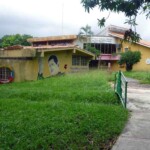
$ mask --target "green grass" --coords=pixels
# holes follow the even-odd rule
[[[107,80],[107,75],[103,72],[94,72],[71,74],[58,77],[52,77],[47,79],[31,82],[0,85],[0,110],[1,114],[0,121],[0,149],[16,149],[14,150],[27,149],[38,150],[45,149],[57,150],[64,149],[72,150],[97,149],[107,149],[111,147],[111,143],[116,139],[121,132],[128,118],[128,111],[124,109],[118,101],[114,92],[110,87]]]
[[[111,82],[115,82],[115,76],[117,72],[115,71],[111,72],[108,72],[106,76],[108,81]]]
[[[146,84],[150,84],[150,71],[132,71],[130,72],[124,72],[125,76],[133,78],[140,80],[141,83]]]

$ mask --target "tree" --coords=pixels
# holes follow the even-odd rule
[[[106,10],[110,12],[116,12],[118,13],[123,12],[128,19],[125,23],[128,23],[131,27],[131,29],[130,30],[125,32],[124,40],[129,40],[133,42],[138,42],[140,39],[140,35],[138,34],[137,33],[135,28],[137,24],[136,23],[136,18],[139,13],[143,13],[145,14],[147,19],[150,19],[150,0],[81,0],[81,2],[83,6],[88,13],[90,12],[90,9],[92,9],[97,6],[99,7],[100,11],[102,11]],[[102,19],[98,19],[98,24],[100,27],[104,26],[106,21],[108,17],[107,18],[103,17]],[[134,32],[133,30],[134,28]]]
[[[100,51],[98,50],[94,47],[93,48],[89,42],[86,46],[86,49],[91,52],[95,54],[97,56],[101,55],[100,54]]]
[[[24,34],[24,35],[17,34],[15,35],[7,35],[3,36],[0,40],[0,48],[2,48],[15,45],[30,46],[31,45],[27,40],[27,39],[32,37],[33,36],[29,35]]]
[[[30,43],[26,40],[33,37],[31,35],[23,34],[22,37],[21,45],[26,46],[30,46],[32,44]]]
[[[81,27],[80,30],[79,34],[77,35],[82,36],[87,36],[85,37],[90,36],[94,34],[91,29],[91,26],[87,25],[85,27]]]
[[[121,65],[125,63],[126,65],[126,71],[131,71],[133,67],[133,65],[140,61],[141,57],[141,52],[139,51],[129,51],[131,50],[127,51],[121,54],[121,57],[119,61],[117,62]]]
[[[95,33],[91,30],[91,26],[87,25],[85,27],[81,27],[80,30],[79,34],[78,35],[79,38],[81,39],[85,39],[86,41],[86,47],[85,45],[86,49],[87,50],[95,54],[96,55],[98,55],[100,53],[96,48],[91,46],[91,43],[87,43],[87,39],[88,37],[93,35]]]

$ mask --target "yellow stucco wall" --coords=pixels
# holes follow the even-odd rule
[[[146,63],[146,59],[147,59],[149,58],[150,60],[150,48],[137,44],[131,43],[124,42],[126,43],[123,43],[122,51],[124,52],[125,48],[128,48],[132,51],[140,51],[141,53],[141,58],[140,62],[136,63],[138,64],[133,65],[133,70],[138,71],[150,71],[150,63],[149,65],[147,64]]]
[[[111,64],[111,69],[112,71],[116,71],[121,70],[121,71],[125,70],[125,66],[120,67],[120,66],[117,61],[112,61]]]
[[[125,52],[125,48],[129,48],[132,51],[140,51],[141,53],[141,58],[140,62],[136,63],[138,64],[133,65],[133,70],[136,71],[149,71],[150,69],[150,65],[146,64],[146,60],[149,58],[150,60],[150,48],[134,43],[124,42],[122,44],[121,52]],[[120,70],[125,71],[125,64],[120,67],[120,65],[118,65],[117,60],[116,62],[112,62],[112,70]],[[119,38],[116,38],[116,40],[118,44],[122,42],[121,41]],[[118,54],[118,51],[117,52]]]
[[[72,58],[71,60],[72,56],[72,52],[70,51],[57,51],[55,52],[46,52],[44,53],[43,64],[43,76],[45,77],[49,77],[51,75],[48,64],[48,60],[51,55],[55,55],[58,59],[59,67],[59,69],[61,73],[65,73],[70,72],[70,70],[72,63]],[[67,65],[67,67],[65,70],[64,66]]]
[[[0,50],[0,67],[7,67],[13,70],[14,72],[14,82],[17,82],[30,80],[35,80],[37,77],[37,59],[35,58],[36,54],[36,50],[34,49],[19,49],[15,50]]]
[[[9,58],[16,57],[22,58],[20,57],[35,57],[36,55],[36,49],[18,49],[16,50],[0,50],[0,57],[3,58],[7,58],[5,57]]]
[[[7,67],[13,70],[14,72],[14,82],[27,81],[36,80],[37,76],[37,60],[35,59],[30,60],[20,59],[0,59],[0,67]]]
[[[67,51],[62,51],[46,52],[44,53],[43,64],[44,64],[43,67],[43,75],[44,77],[48,77],[51,76],[50,70],[48,64],[48,60],[51,55],[55,55],[58,59],[59,65],[59,69],[61,73],[67,73],[71,72],[84,71],[89,69],[89,65],[87,63],[87,66],[72,66],[72,55],[87,56],[87,55],[78,51],[70,50],[65,50]],[[88,60],[90,61],[92,59],[92,55],[91,57],[87,57]],[[67,65],[67,67],[65,70],[64,66]]]
[[[42,50],[42,52],[37,52],[33,51],[35,56],[34,56],[31,54],[33,54],[31,50],[30,52],[30,57],[25,57],[21,55],[26,51],[21,52],[21,50],[13,50],[14,53],[11,52],[13,51],[3,51],[0,53],[4,55],[0,55],[0,67],[8,67],[12,69],[14,71],[15,75],[14,82],[27,81],[36,80],[39,72],[43,75],[44,79],[46,77],[52,76],[51,75],[49,67],[48,60],[51,55],[55,55],[57,57],[59,65],[59,69],[61,73],[66,73],[70,72],[86,70],[89,69],[88,63],[87,66],[72,66],[72,55],[87,56],[88,61],[89,60],[93,58],[93,56],[90,56],[83,52],[78,51],[80,50],[68,49],[70,50],[62,50],[58,51],[52,50],[48,50],[46,51]],[[24,56],[28,56],[28,52],[27,54]],[[13,56],[17,55],[16,56],[16,57]],[[31,55],[33,56],[32,58]],[[38,65],[41,64],[43,65]],[[66,65],[66,69],[65,67]]]

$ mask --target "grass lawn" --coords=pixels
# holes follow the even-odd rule
[[[147,71],[132,71],[130,72],[124,72],[125,76],[133,78],[140,80],[141,83],[146,84],[150,84],[150,71],[145,72]]]
[[[24,150],[30,149],[35,150],[41,149],[48,150],[60,150],[64,149],[69,150],[82,150],[89,149],[87,150],[109,149],[112,145],[113,142],[121,132],[128,118],[128,111],[124,109],[118,101],[114,92],[109,86],[107,76],[104,72],[93,71],[86,73],[69,74],[64,76],[47,78],[47,79],[32,82],[18,83],[0,85],[0,149],[5,150],[7,149]]]

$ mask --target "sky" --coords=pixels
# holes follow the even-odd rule
[[[103,17],[107,17],[110,12],[104,11],[106,12],[100,12],[98,8],[91,10],[90,13],[85,12],[84,8],[82,7],[81,0],[0,0],[0,38],[5,35],[15,34],[19,33],[20,34],[27,34],[31,35],[35,37],[56,36],[58,35],[77,34],[79,33],[81,27],[85,27],[87,24],[91,26],[92,30],[95,34],[99,33],[102,29],[99,28],[97,24],[97,18],[101,19]],[[141,36],[144,40],[150,41],[150,19],[146,19],[145,15],[139,15],[137,18],[138,27],[137,25],[137,31]],[[122,13],[116,14],[118,13],[111,13],[107,21],[105,26],[111,25],[115,25],[117,26],[130,28],[131,27],[124,23],[127,18]]]

